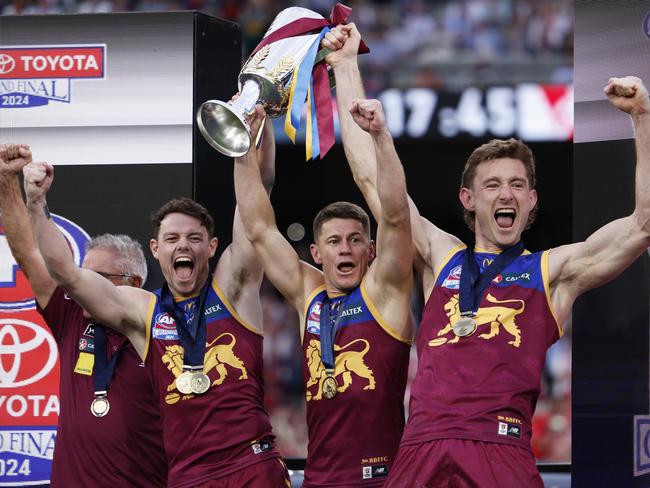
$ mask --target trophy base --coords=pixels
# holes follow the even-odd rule
[[[239,157],[245,155],[249,150],[251,146],[251,138],[247,123],[232,108],[230,104],[217,100],[208,100],[201,105],[197,112],[196,116],[197,124],[201,133],[209,144],[215,149],[226,156],[233,157]]]

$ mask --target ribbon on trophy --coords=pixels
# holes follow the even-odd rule
[[[301,64],[294,71],[290,86],[288,106],[284,126],[285,132],[294,144],[296,132],[301,128],[300,120],[303,106],[307,104],[306,129],[306,159],[323,158],[335,143],[334,128],[330,86],[327,68],[318,56],[318,48],[323,37],[334,26],[346,23],[353,9],[339,3],[334,6],[328,19],[322,18],[303,18],[295,20],[277,29],[262,40],[251,54],[251,57],[264,46],[276,41],[305,34],[321,29],[318,37],[314,40]],[[362,54],[370,51],[362,40],[358,52]]]
[[[323,70],[318,68],[326,69],[321,63],[316,67],[314,63],[321,40],[331,28],[325,26],[312,44],[302,62],[294,71],[289,90],[289,101],[284,126],[285,132],[294,144],[296,132],[300,127],[301,114],[303,105],[307,103],[306,132],[306,160],[313,159],[320,155],[320,147],[322,143],[324,156],[334,143],[333,130],[333,117],[331,109],[331,102],[329,102],[329,113],[323,109],[320,114],[313,110],[313,102],[317,105],[319,100],[321,104],[328,103],[328,100],[323,100],[322,93],[317,102],[314,95],[313,82],[316,77],[321,78]],[[326,92],[329,96],[329,83],[327,83]]]

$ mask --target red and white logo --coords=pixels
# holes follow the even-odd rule
[[[176,323],[173,317],[165,312],[157,314],[154,320],[154,326],[152,330],[152,335],[154,339],[174,341],[179,339]]]
[[[0,319],[0,358],[0,388],[17,388],[35,383],[50,373],[56,364],[58,354],[56,344],[51,335],[39,325],[19,319],[10,318],[8,319]]]
[[[0,53],[0,75],[11,73],[14,69],[16,65],[15,59],[9,54]]]
[[[25,274],[18,266],[10,251],[0,216],[0,486],[42,485],[49,481],[53,448],[60,405],[58,396],[59,386],[58,350],[54,339],[41,316],[36,310],[33,292]],[[76,263],[80,264],[83,259],[88,236],[84,230],[69,220],[53,215],[53,219],[67,240]],[[0,70],[7,69],[6,59],[0,53]]]
[[[0,46],[0,108],[30,108],[48,105],[50,101],[71,103],[71,88],[72,80],[102,80],[106,78],[106,44],[99,45],[61,45],[39,46]]]
[[[518,136],[525,141],[568,140],[573,138],[574,131],[573,118],[573,87],[569,85],[550,85],[522,84],[517,87],[517,98],[519,109],[519,121]]]
[[[171,329],[175,329],[176,327],[175,321],[168,313],[164,312],[157,315],[155,319],[155,328]]]
[[[459,289],[460,279],[462,267],[461,265],[455,267],[450,271],[448,276],[443,282],[441,286],[445,288],[452,289]]]
[[[44,78],[48,79],[57,78],[105,78],[105,45],[97,45],[95,46],[57,46],[35,47],[0,47],[0,79],[39,79]]]
[[[320,334],[320,318],[322,306],[322,301],[316,301],[312,306],[309,311],[307,322],[307,331],[314,334]]]

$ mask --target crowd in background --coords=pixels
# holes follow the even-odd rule
[[[572,83],[573,2],[568,0],[349,0],[342,2],[353,8],[352,20],[357,24],[372,53],[360,58],[367,93],[372,96],[387,88],[420,87],[455,90],[498,83],[504,85],[525,82],[550,83]],[[268,283],[263,290],[265,341],[264,357],[268,406],[282,453],[287,457],[305,457],[307,438],[299,326],[294,311]],[[142,11],[196,10],[241,24],[244,37],[243,54],[244,60],[262,37],[276,14],[287,6],[303,6],[327,16],[334,2],[329,0],[0,0],[1,15],[33,14],[96,13]],[[571,404],[570,390],[571,356],[570,328],[566,329],[565,337],[549,351],[542,392],[534,422],[533,448],[538,459],[553,461],[570,460]],[[413,348],[409,375],[412,380],[417,366],[417,358]]]
[[[353,10],[351,18],[358,26],[373,55],[361,56],[361,65],[368,92],[373,95],[387,88],[420,86],[458,90],[470,85],[507,84],[526,82],[551,83],[571,83],[573,52],[573,1],[566,0],[344,0]],[[288,6],[302,6],[328,16],[334,0],[4,0],[0,0],[0,10],[3,15],[28,14],[91,13],[144,11],[195,10],[241,24],[244,39],[243,54],[245,59],[262,37],[277,13]]]

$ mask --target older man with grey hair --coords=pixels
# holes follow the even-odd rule
[[[111,281],[116,285],[126,285],[141,288],[146,281],[147,275],[147,264],[141,244],[125,234],[104,234],[93,237],[86,245],[86,252],[96,250],[113,253],[115,258],[115,264],[121,272],[113,275],[96,271]]]
[[[61,367],[60,402],[61,406],[51,479],[51,488],[77,486],[112,487],[120,486],[141,487],[165,487],[167,480],[167,464],[164,453],[159,408],[150,379],[137,352],[126,338],[98,324],[54,282],[50,276],[34,239],[34,234],[21,193],[18,174],[33,159],[28,145],[4,144],[0,146],[0,205],[5,233],[12,254],[32,286],[39,310],[51,330],[59,349]],[[148,274],[146,262],[140,243],[125,235],[103,234],[92,239],[88,244],[82,266],[95,271],[115,285],[142,287]]]

